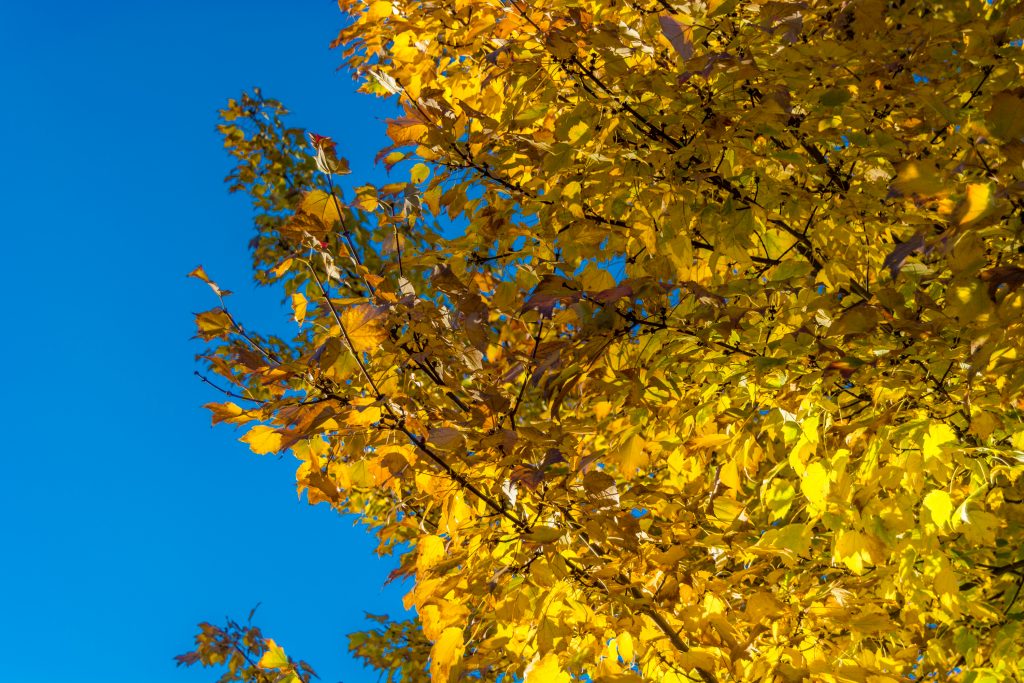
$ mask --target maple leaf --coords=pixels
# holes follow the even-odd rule
[[[321,223],[324,227],[329,228],[342,219],[337,198],[321,190],[313,190],[305,195],[302,200],[301,207],[302,212],[312,217]]]
[[[248,444],[254,453],[262,455],[278,451],[281,447],[282,437],[274,427],[265,425],[257,425],[250,429],[240,440]]]
[[[259,660],[259,667],[266,669],[282,669],[289,666],[289,660],[283,649],[275,643],[273,639],[267,639],[266,644],[267,650]]]
[[[360,352],[369,351],[375,348],[389,336],[384,326],[385,316],[385,310],[369,305],[359,305],[361,306],[350,307],[341,313],[341,322],[346,332],[347,338],[355,351]]]
[[[316,152],[316,163],[319,170],[324,173],[331,174],[346,174],[350,173],[348,162],[344,159],[337,156],[336,144],[330,137],[318,135],[311,132],[308,134],[311,144]]]
[[[465,649],[463,637],[463,631],[461,627],[453,626],[445,629],[431,650],[431,680],[437,683],[447,683],[450,679],[451,671],[461,658]]]
[[[420,139],[428,130],[427,126],[420,120],[414,117],[407,116],[395,119],[388,119],[387,124],[387,134],[397,146],[403,145],[417,143]]]

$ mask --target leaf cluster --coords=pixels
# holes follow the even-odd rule
[[[418,623],[388,623],[351,641],[357,654],[392,676],[436,681],[523,675],[528,683],[570,680],[871,681],[963,672],[965,680],[1008,680],[1021,677],[1024,510],[1024,322],[1024,130],[1021,126],[1024,5],[1003,1],[659,2],[341,0],[348,22],[335,43],[365,91],[396,100],[404,114],[387,123],[391,144],[378,159],[409,180],[341,192],[333,179],[348,170],[332,139],[285,128],[279,103],[247,95],[224,111],[226,143],[239,162],[230,182],[255,198],[257,280],[277,283],[289,298],[297,332],[289,339],[258,335],[233,319],[220,288],[200,269],[222,305],[197,317],[210,381],[233,400],[211,405],[215,420],[250,426],[243,439],[257,453],[292,451],[300,496],[360,516],[414,584],[406,599]]]

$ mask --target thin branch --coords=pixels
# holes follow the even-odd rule
[[[259,405],[265,405],[268,401],[261,399],[257,399],[241,395],[221,387],[202,374],[198,371],[194,371],[193,374],[198,377],[201,381],[217,390],[219,392],[229,397],[247,401],[253,402]]]
[[[344,339],[348,347],[356,361],[358,369],[367,381],[374,393],[376,399],[380,400],[384,397],[375,381],[369,373],[353,343],[336,307],[331,299],[328,291],[316,272],[312,265],[307,262],[305,262],[326,303],[341,331]]]
[[[543,329],[543,316],[538,319],[536,334],[534,334],[534,343],[530,358],[530,362],[524,369],[524,377],[514,404],[509,413],[508,418],[511,424],[512,429],[516,430],[516,415],[525,393],[526,387],[530,377],[531,367],[536,361],[536,355],[538,350]]]

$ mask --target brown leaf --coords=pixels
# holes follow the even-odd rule
[[[571,288],[564,279],[559,276],[550,274],[544,276],[527,299],[522,307],[521,311],[536,310],[546,317],[550,317],[557,303],[574,303],[580,300],[582,293]]]
[[[634,293],[632,285],[627,284],[622,284],[615,287],[592,293],[587,293],[590,298],[600,303],[604,304],[620,300],[621,299],[631,297]]]
[[[541,468],[532,464],[514,466],[509,478],[511,482],[524,485],[531,490],[535,490],[544,479],[544,474]]]
[[[999,266],[983,271],[980,275],[981,280],[988,283],[988,296],[995,302],[1000,289],[1004,284],[1007,287],[1006,292],[1008,294],[1013,292],[1024,284],[1024,269],[1014,266]]]
[[[667,15],[663,15],[658,18],[663,34],[683,60],[688,60],[693,57],[694,51],[692,40],[692,27],[681,23]]]

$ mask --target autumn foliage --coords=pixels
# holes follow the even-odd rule
[[[520,680],[531,683],[667,681],[899,681],[909,676],[996,682],[1024,678],[1024,420],[1024,80],[1024,4],[1009,0],[751,2],[736,0],[340,0],[346,23],[335,44],[364,91],[397,101],[403,113],[386,124],[393,144],[378,155],[395,183],[339,190],[345,142],[287,128],[283,106],[256,93],[231,102],[220,126],[237,166],[228,181],[254,199],[257,233],[251,245],[256,279],[281,290],[292,304],[293,334],[283,339],[243,327],[205,272],[195,271],[221,297],[220,306],[197,316],[206,378],[230,396],[210,406],[215,421],[247,426],[243,440],[258,454],[289,452],[298,460],[297,486],[310,502],[357,514],[412,582],[406,601],[416,620],[378,623],[349,642],[355,654],[399,681]],[[228,671],[238,680],[307,680],[309,673],[263,640],[235,644],[259,665]],[[213,647],[233,632],[209,626],[191,660],[217,664]]]

